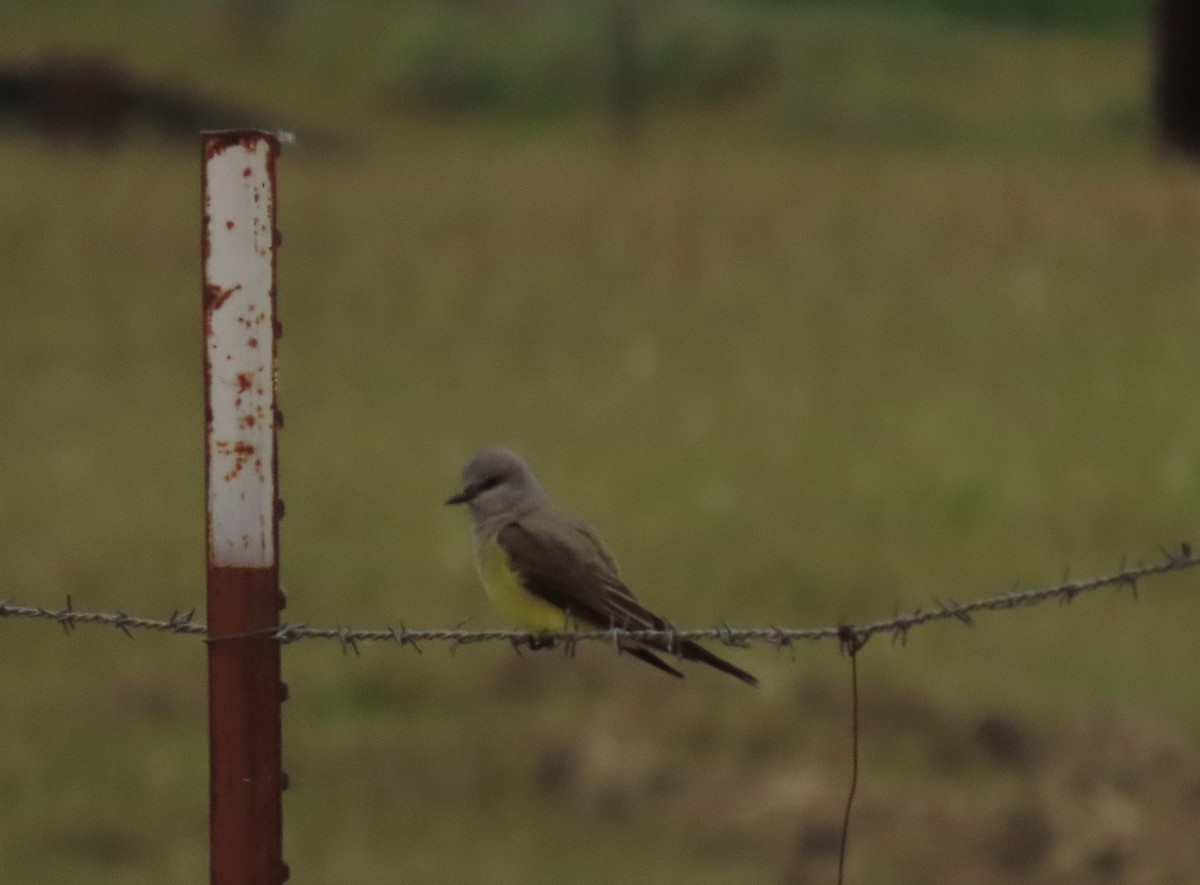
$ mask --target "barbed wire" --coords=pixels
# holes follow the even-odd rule
[[[1200,566],[1200,558],[1186,542],[1176,550],[1163,549],[1163,558],[1150,564],[1123,565],[1114,574],[1075,580],[1066,577],[1058,584],[1040,588],[1018,588],[965,602],[940,601],[933,607],[870,622],[810,628],[793,628],[776,626],[736,627],[725,625],[696,629],[648,629],[568,630],[533,634],[518,629],[472,630],[463,628],[415,629],[402,625],[379,628],[323,627],[288,622],[244,633],[209,637],[206,623],[194,620],[194,610],[186,613],[175,611],[166,620],[135,616],[122,611],[101,612],[75,610],[69,594],[64,607],[57,609],[24,605],[11,601],[0,602],[0,618],[23,618],[56,622],[68,633],[78,625],[93,624],[117,628],[133,639],[133,630],[200,636],[210,643],[267,636],[283,644],[309,640],[336,641],[346,650],[357,652],[359,643],[391,643],[411,646],[419,652],[422,643],[446,642],[454,646],[491,641],[507,641],[515,647],[539,648],[562,642],[570,649],[580,641],[606,641],[618,646],[622,640],[664,642],[669,650],[682,640],[710,640],[741,648],[757,642],[786,648],[803,641],[837,640],[844,650],[854,655],[871,637],[884,633],[903,643],[913,629],[943,620],[955,620],[969,626],[977,613],[1024,608],[1055,600],[1066,604],[1081,595],[1110,587],[1128,587],[1136,596],[1138,584],[1145,579]]]

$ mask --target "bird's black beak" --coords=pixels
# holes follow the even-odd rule
[[[470,487],[467,487],[452,496],[445,501],[445,505],[458,505],[468,503],[475,495],[475,490]]]

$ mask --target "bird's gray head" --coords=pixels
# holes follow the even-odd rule
[[[520,516],[545,504],[548,499],[528,464],[517,453],[502,447],[490,447],[477,452],[466,465],[462,473],[463,488],[445,502],[449,505],[467,504],[476,524],[497,516]]]

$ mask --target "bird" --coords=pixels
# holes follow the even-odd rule
[[[474,453],[462,471],[462,487],[446,501],[446,505],[466,505],[471,515],[477,569],[484,588],[494,606],[505,616],[531,633],[547,633],[576,628],[671,631],[669,621],[645,608],[622,579],[615,559],[593,528],[581,518],[553,501],[545,492],[528,463],[514,451],[501,446],[491,446]],[[620,650],[668,674],[682,679],[683,673],[660,658],[655,652],[671,653],[683,660],[702,663],[756,687],[758,678],[686,638],[655,639],[618,639]],[[553,643],[535,640],[530,647],[545,647]]]

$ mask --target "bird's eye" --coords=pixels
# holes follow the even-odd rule
[[[481,493],[497,487],[501,482],[502,478],[498,475],[488,476],[478,484],[478,492]]]

